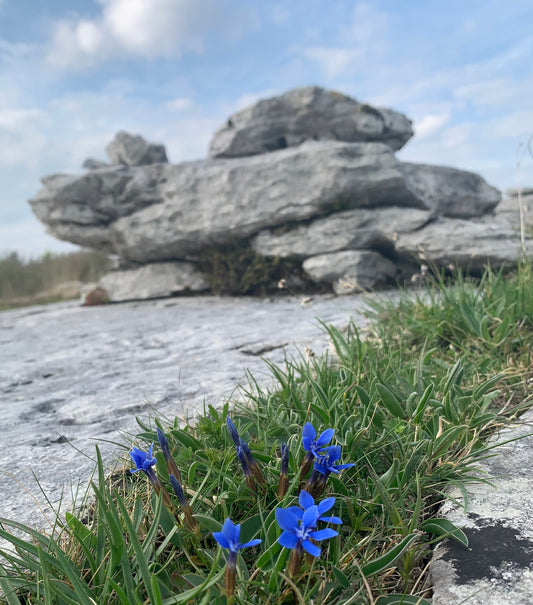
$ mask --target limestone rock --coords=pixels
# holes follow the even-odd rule
[[[112,164],[123,164],[131,166],[137,166],[168,162],[164,145],[148,143],[143,137],[136,135],[132,135],[124,131],[119,131],[111,142],[106,146],[106,151]]]
[[[99,169],[108,167],[110,165],[105,162],[92,158],[87,158],[82,165],[82,168],[84,168],[88,170],[97,170]]]
[[[141,266],[136,269],[113,271],[102,278],[99,283],[100,288],[104,289],[110,302],[121,302],[132,300],[152,299],[172,296],[178,293],[191,292],[198,292],[207,290],[208,286],[205,280],[192,264],[184,262],[168,262],[164,263],[154,263]]]
[[[394,242],[400,233],[410,232],[420,228],[430,220],[431,212],[414,208],[388,207],[382,208],[348,210],[315,220],[307,225],[301,225],[289,230],[282,230],[278,233],[268,230],[261,231],[252,241],[252,247],[258,253],[264,256],[277,256],[282,258],[292,256],[301,258],[348,249],[368,249],[383,250],[391,252],[394,248]]]
[[[300,146],[260,156],[190,162],[177,165],[163,164],[91,172],[77,177],[63,177],[50,181],[30,203],[38,217],[59,237],[87,247],[94,247],[115,253],[128,260],[143,262],[190,258],[205,247],[235,238],[248,238],[263,229],[330,213],[338,207],[365,207],[390,205],[420,207],[421,203],[406,187],[397,161],[388,146],[378,143],[354,143],[310,142]]]
[[[501,200],[501,191],[489,185],[479,176],[473,173],[448,167],[409,163],[401,163],[401,169],[405,176],[407,186],[423,203],[425,207],[432,210],[437,215],[459,218],[466,218],[479,217],[493,210]]]
[[[505,196],[495,210],[496,219],[501,222],[518,231],[521,229],[521,220],[520,205],[522,210],[523,227],[527,232],[531,233],[533,226],[533,188],[521,188],[519,197],[517,189],[512,189],[507,191]]]
[[[445,266],[451,264],[458,265],[464,269],[476,272],[482,271],[484,266],[488,263],[494,268],[504,265],[511,266],[515,264],[520,255],[520,238],[516,231],[494,221],[475,222],[459,219],[448,219],[444,218],[427,225],[418,231],[399,235],[396,245],[396,251],[405,258],[417,259],[424,262],[429,261],[437,265]],[[526,243],[531,258],[533,240],[527,238]]]
[[[333,288],[336,294],[347,294],[375,288],[376,286],[388,283],[396,274],[396,267],[392,262],[376,252],[363,250],[349,250],[339,252],[319,255],[306,259],[303,264],[304,271],[314,280],[318,282],[327,281],[333,283]]]
[[[260,154],[298,145],[307,140],[322,140],[352,142],[383,142],[395,150],[400,149],[413,135],[411,121],[404,115],[389,109],[378,109],[359,102],[345,95],[314,86],[291,90],[279,96],[260,101],[230,116],[226,124],[212,138],[209,149],[209,157],[234,157]]]

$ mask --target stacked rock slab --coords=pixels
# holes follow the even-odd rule
[[[208,159],[169,165],[163,145],[148,144],[143,138],[120,131],[107,148],[110,164],[89,158],[84,166],[89,170],[83,175],[54,175],[43,178],[43,188],[30,202],[35,213],[55,237],[117,255],[123,268],[107,276],[102,283],[112,301],[173,295],[180,292],[204,291],[209,287],[198,269],[198,261],[206,251],[236,241],[266,259],[291,259],[299,264],[308,281],[322,285],[326,280],[337,294],[378,287],[411,274],[422,261],[444,266],[451,262],[478,272],[488,260],[494,266],[515,262],[521,244],[517,226],[506,212],[493,214],[502,194],[475,174],[451,168],[400,162],[394,155],[414,133],[407,117],[390,109],[373,108],[339,93],[307,86],[259,102],[231,116],[212,139]]]

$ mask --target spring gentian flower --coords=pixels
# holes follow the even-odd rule
[[[313,471],[306,484],[306,490],[310,493],[315,496],[319,495],[325,489],[328,477],[331,473],[338,474],[343,470],[354,466],[354,463],[340,464],[334,464],[341,458],[341,447],[337,445],[326,448],[324,455],[320,457],[315,461]]]
[[[328,518],[321,517],[322,514],[331,509],[335,502],[335,498],[328,498],[316,505],[310,494],[302,490],[299,497],[300,507],[294,506],[284,509],[276,508],[276,517],[278,524],[283,531],[278,540],[281,545],[293,550],[289,564],[289,574],[294,577],[298,571],[300,566],[303,550],[315,557],[321,556],[321,549],[311,542],[311,540],[320,541],[337,536],[338,532],[329,528],[317,530],[317,524],[319,520],[337,524],[343,523],[338,517],[332,516]]]
[[[174,492],[179,502],[184,514],[185,520],[189,528],[200,537],[200,527],[197,520],[194,518],[192,509],[186,498],[180,481],[171,473],[169,476],[170,482]]]
[[[225,589],[227,598],[232,601],[235,589],[235,578],[237,555],[238,551],[248,547],[256,546],[257,544],[261,543],[261,539],[255,539],[243,544],[239,543],[240,533],[240,524],[235,525],[228,517],[224,523],[221,532],[214,532],[213,536],[217,542],[221,547],[229,550],[225,576]]]
[[[234,424],[231,420],[229,416],[227,416],[226,419],[226,424],[231,437],[234,442],[234,443],[237,448],[240,444],[241,440],[241,438]]]
[[[153,470],[150,468],[156,464],[156,458],[152,455],[153,449],[153,442],[149,448],[148,453],[133,446],[130,455],[136,466],[136,469],[130,469],[131,473],[142,471],[148,474],[148,471]]]
[[[248,445],[240,436],[235,426],[228,415],[225,421],[229,432],[236,447],[236,452],[244,472],[249,487],[253,490],[253,480],[263,485],[266,485],[266,481],[263,474]]]
[[[335,464],[336,461],[340,460],[341,454],[341,447],[337,445],[329,447],[325,455],[320,457],[315,461],[314,468],[316,470],[327,477],[331,473],[337,474],[342,470],[354,466],[354,463],[340,464]]]
[[[152,455],[153,447],[153,442],[147,452],[146,452],[135,447],[129,452],[132,459],[136,466],[136,469],[130,469],[131,474],[140,471],[145,473],[157,494],[162,494],[164,505],[172,512],[173,507],[168,493],[159,480],[153,468],[152,468],[156,463],[156,458]]]
[[[283,498],[287,492],[288,486],[288,475],[289,453],[289,448],[288,444],[281,444],[281,450],[280,473],[278,484],[278,489],[277,494],[279,499]]]
[[[323,455],[325,451],[326,445],[330,442],[334,435],[334,429],[327,429],[321,433],[317,439],[317,432],[311,423],[307,422],[303,427],[302,436],[302,444],[306,453],[301,465],[301,476],[305,477],[310,470],[315,459]]]
[[[166,437],[163,431],[158,427],[157,430],[157,436],[162,452],[164,456],[167,468],[169,475],[171,474],[175,476],[180,483],[182,481],[180,472],[173,457],[171,456],[168,442]]]

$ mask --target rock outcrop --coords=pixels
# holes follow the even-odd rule
[[[299,145],[308,140],[322,140],[350,142],[382,142],[395,151],[401,148],[413,136],[412,123],[406,116],[390,109],[375,108],[339,93],[313,86],[294,89],[280,96],[262,100],[230,116],[225,124],[212,138],[209,150],[210,157],[240,157],[266,153]]]
[[[211,282],[198,272],[210,251],[228,250],[236,242],[250,252],[242,258],[276,266],[280,263],[302,288],[323,287],[327,281],[336,293],[372,288],[411,276],[419,262],[445,266],[452,263],[477,272],[489,261],[493,267],[514,263],[521,245],[515,214],[499,203],[502,194],[476,174],[446,167],[399,162],[394,154],[412,135],[411,122],[403,115],[390,110],[372,108],[340,94],[309,86],[257,103],[231,116],[226,125],[213,136],[208,159],[169,165],[163,146],[149,144],[141,138],[120,131],[107,149],[111,164],[88,159],[85,165],[89,172],[75,176],[58,174],[43,178],[43,188],[30,202],[34,212],[57,238],[118,255],[126,268],[105,278],[101,285],[115,301],[205,290]]]

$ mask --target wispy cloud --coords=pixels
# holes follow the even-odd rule
[[[150,58],[165,56],[176,56],[188,51],[199,53],[203,52],[206,36],[217,36],[221,31],[224,39],[237,40],[243,33],[258,26],[258,18],[255,11],[230,1],[222,3],[217,0],[99,0],[102,5],[101,14],[95,19],[60,20],[55,25],[47,57],[52,66],[63,69],[78,69],[94,65],[117,56],[132,56]]]

